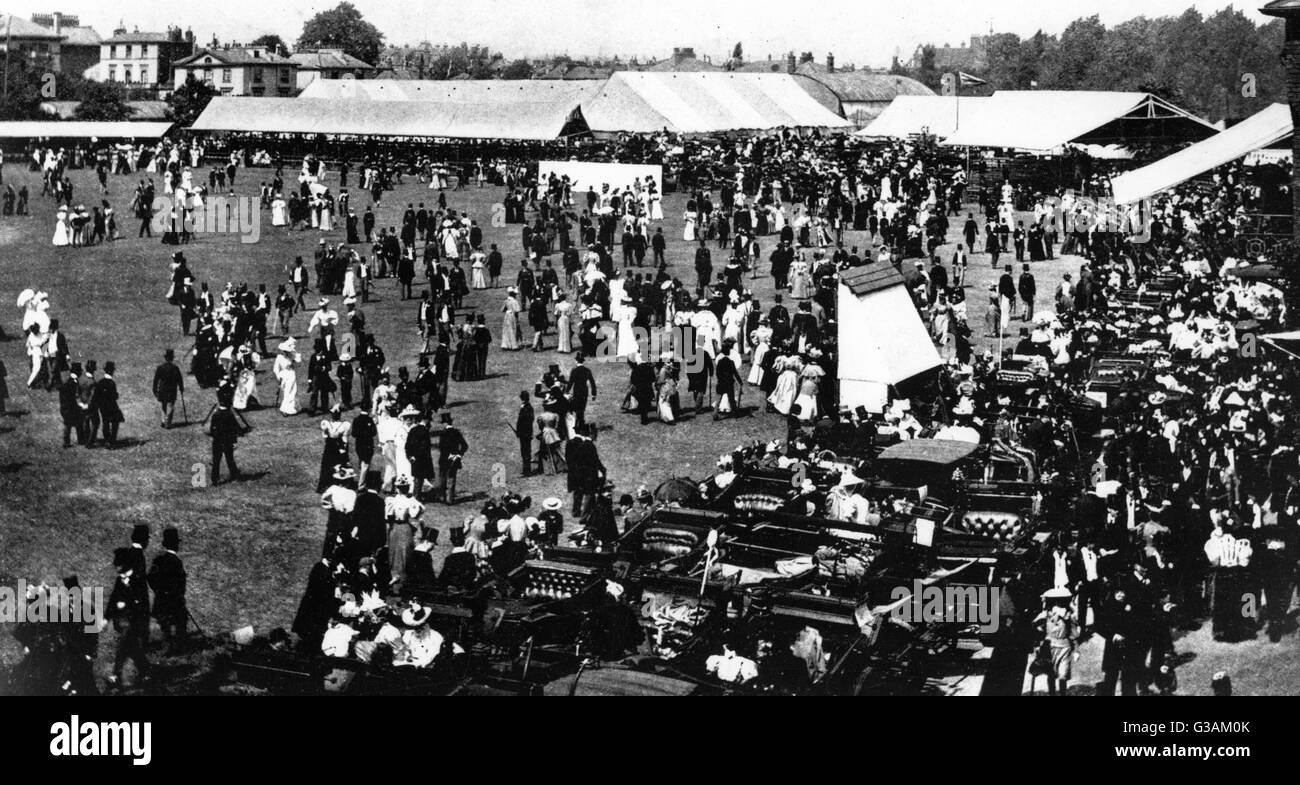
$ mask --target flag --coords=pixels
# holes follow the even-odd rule
[[[960,85],[963,87],[970,87],[987,84],[987,81],[966,73],[964,72],[959,72]]]

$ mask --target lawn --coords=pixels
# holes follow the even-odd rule
[[[193,342],[181,334],[176,310],[165,303],[171,247],[136,237],[137,222],[128,216],[119,224],[124,239],[89,248],[53,247],[54,202],[34,194],[29,217],[0,217],[0,319],[11,340],[0,344],[0,355],[9,369],[10,413],[0,424],[0,585],[80,574],[83,585],[112,585],[111,550],[126,544],[133,523],[151,523],[156,546],[166,525],[180,528],[192,612],[208,631],[289,626],[311,563],[318,557],[325,523],[314,488],[321,446],[317,417],[284,418],[272,408],[247,415],[255,430],[239,443],[237,461],[254,479],[212,487],[205,482],[209,442],[197,424],[163,431],[150,390],[153,370],[167,347],[183,357]],[[750,417],[719,422],[687,419],[679,426],[640,425],[636,417],[619,412],[627,377],[626,365],[594,363],[599,392],[587,415],[600,428],[598,446],[618,494],[680,474],[698,479],[710,473],[718,456],[742,441],[783,435],[784,421],[757,406]],[[459,483],[463,502],[455,507],[431,505],[425,515],[442,528],[473,513],[481,499],[510,490],[540,498],[564,494],[564,476],[519,477],[517,446],[511,432],[519,389],[530,389],[550,362],[571,368],[571,359],[552,351],[507,353],[493,347],[486,381],[451,384],[451,409],[471,445]],[[19,292],[29,287],[47,290],[75,360],[115,361],[124,416],[119,449],[62,448],[57,395],[25,389],[27,363],[19,333],[21,311],[13,305]],[[265,283],[271,292],[286,279],[286,267],[297,254],[309,260],[321,236],[340,243],[345,233],[273,229],[264,209],[259,242],[244,245],[237,235],[205,235],[183,249],[197,278],[218,293],[227,282]],[[403,364],[414,371],[418,348],[414,301],[401,302],[394,280],[376,281],[376,298],[362,308],[394,371]],[[492,227],[491,206],[503,198],[503,188],[449,190],[448,206],[469,212],[506,257],[503,281],[512,280],[521,258],[519,226]],[[681,240],[685,196],[671,193],[665,201],[667,258],[672,274],[693,283],[694,246]],[[437,193],[409,179],[376,206],[377,226],[398,226],[407,203],[437,204]],[[982,254],[973,256],[969,281],[971,324],[980,343],[984,287],[996,277]],[[485,313],[498,338],[503,289],[471,293],[465,309]],[[137,177],[113,176],[107,197],[119,216],[125,216]],[[187,376],[187,407],[191,424],[202,418],[214,401],[213,390],[198,390]],[[759,276],[748,283],[766,309],[774,293],[765,258],[775,239],[767,237]],[[1040,291],[1047,293],[1076,259],[1036,265]],[[93,205],[99,197],[91,172],[71,172],[77,200]],[[241,170],[235,191],[254,196],[270,170]],[[39,177],[11,163],[4,167],[5,182],[26,183],[39,194]],[[263,403],[276,400],[268,359],[258,387]],[[11,663],[17,652],[10,637],[0,638],[0,655]],[[353,208],[360,215],[370,199],[354,188]],[[850,231],[845,244],[865,246],[865,236]],[[293,325],[301,335],[307,319],[300,315]],[[748,392],[743,403],[754,408],[757,396]]]

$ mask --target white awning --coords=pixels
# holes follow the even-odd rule
[[[1151,94],[1142,92],[1064,91],[1026,91],[998,91],[988,98],[972,120],[963,119],[958,130],[943,143],[950,146],[1000,147],[1036,151],[1050,150],[1080,139],[1117,120],[1152,121],[1164,120],[1202,128],[1204,137],[1214,133],[1213,125]]]
[[[1187,180],[1288,138],[1294,131],[1289,107],[1285,104],[1275,103],[1240,123],[1213,136],[1139,169],[1124,173],[1112,179],[1112,192],[1117,203],[1128,204],[1176,186]]]
[[[5,121],[0,123],[0,138],[123,138],[156,139],[165,135],[172,125],[168,122],[124,122],[92,121]]]
[[[943,139],[951,136],[959,128],[961,121],[974,122],[975,115],[988,99],[983,97],[964,98],[948,96],[897,96],[869,125],[854,134],[861,137],[903,139],[924,133]]]

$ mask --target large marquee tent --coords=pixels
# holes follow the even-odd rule
[[[587,131],[581,111],[570,101],[474,101],[454,100],[383,101],[359,99],[220,97],[212,100],[192,126],[194,130],[358,136],[526,140],[552,140]]]
[[[863,137],[904,139],[925,133],[942,139],[952,136],[959,128],[962,122],[972,123],[987,99],[982,97],[928,96],[901,95],[896,98],[870,123],[855,134]]]
[[[837,301],[839,344],[842,350],[838,368],[841,404],[852,407],[861,405],[878,413],[887,405],[892,389],[941,365],[942,361],[914,305],[902,275],[890,264],[870,264],[844,273],[840,279]]]
[[[553,103],[573,108],[594,95],[604,83],[600,80],[402,80],[316,79],[297,96],[304,99],[449,102],[454,101],[480,104]]]
[[[784,128],[849,128],[850,123],[813,98],[794,76],[787,74],[712,72],[617,72],[603,83],[599,91],[582,105],[583,114],[592,132],[611,133],[625,132],[650,133],[665,130],[685,134]]]
[[[55,138],[154,139],[164,136],[171,127],[171,122],[45,121],[0,121],[0,138]]]
[[[982,101],[980,110],[970,119],[963,117],[959,128],[943,143],[950,146],[991,147],[1038,151],[1049,151],[1073,142],[1103,144],[1147,138],[1200,140],[1217,133],[1215,126],[1166,101],[1146,92],[1060,91],[998,91]]]
[[[1117,203],[1129,204],[1176,186],[1183,182],[1220,166],[1242,158],[1255,151],[1272,146],[1290,137],[1295,132],[1288,105],[1276,103],[1228,129],[1139,169],[1124,173],[1112,179],[1112,192]]]

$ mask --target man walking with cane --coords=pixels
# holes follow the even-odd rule
[[[182,396],[184,384],[182,372],[174,362],[174,351],[170,348],[164,351],[164,361],[156,368],[153,384],[153,394],[160,404],[162,420],[161,424],[164,429],[169,429],[172,425],[176,400],[179,392]]]
[[[220,461],[224,456],[232,480],[238,480],[241,476],[234,460],[234,449],[241,430],[240,425],[231,407],[233,400],[233,392],[223,389],[219,394],[217,407],[210,416],[209,432],[212,440],[212,485],[220,484]]]

